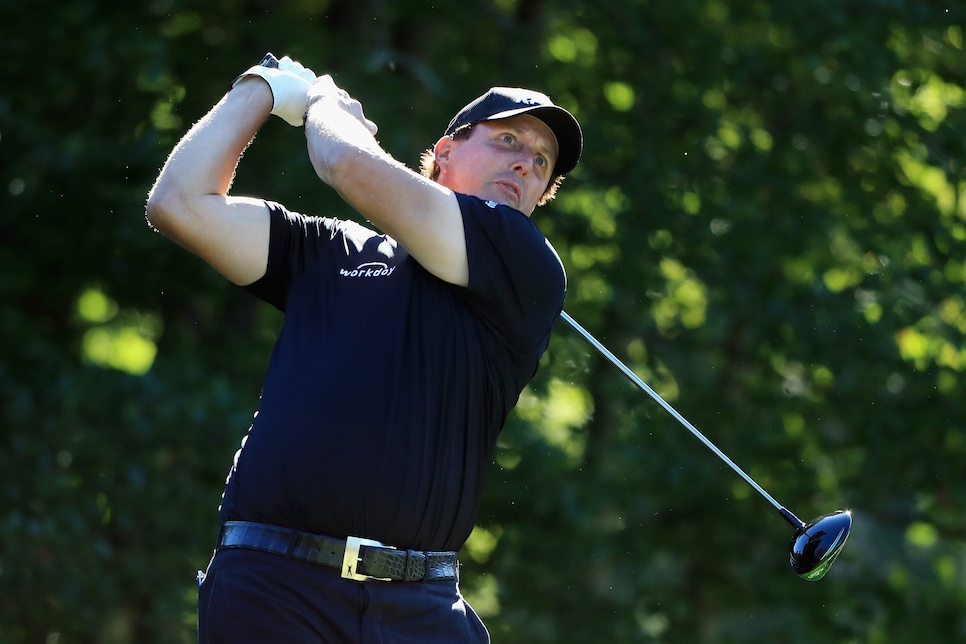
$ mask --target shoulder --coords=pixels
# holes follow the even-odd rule
[[[562,267],[558,256],[552,245],[532,219],[515,208],[475,197],[457,193],[457,197],[463,217],[468,245],[483,243],[480,239],[489,240],[490,244],[506,253],[528,252],[545,258]]]
[[[457,200],[464,220],[491,232],[496,233],[503,231],[541,240],[545,239],[543,234],[532,220],[526,215],[513,207],[482,199],[474,196],[456,193]]]

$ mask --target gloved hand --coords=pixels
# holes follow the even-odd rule
[[[273,94],[273,105],[272,114],[278,116],[294,127],[303,125],[303,119],[307,104],[306,96],[309,89],[316,81],[316,76],[313,71],[287,56],[283,56],[278,62],[278,68],[254,65],[236,78],[232,87],[246,76],[259,76],[267,82]]]

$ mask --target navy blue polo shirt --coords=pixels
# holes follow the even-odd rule
[[[354,536],[375,539],[397,547],[428,550],[456,550],[466,541],[476,521],[484,475],[504,421],[537,367],[563,303],[567,279],[556,252],[530,219],[515,209],[459,194],[470,271],[467,288],[449,284],[430,274],[392,239],[351,221],[300,215],[271,202],[270,252],[266,275],[246,289],[285,312],[284,324],[271,355],[258,411],[229,476],[221,509],[222,519],[267,523],[340,538]]]

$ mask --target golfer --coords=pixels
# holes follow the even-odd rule
[[[285,313],[284,324],[270,358],[258,410],[232,466],[219,511],[221,523],[214,554],[199,590],[200,642],[489,642],[487,629],[459,593],[457,552],[474,529],[486,470],[505,419],[536,370],[564,301],[567,278],[558,256],[530,218],[535,208],[552,198],[562,178],[578,161],[583,141],[577,120],[538,91],[494,87],[459,111],[435,145],[423,154],[421,174],[408,169],[382,150],[361,105],[332,81],[285,57],[275,69],[256,65],[241,75],[227,94],[177,143],[147,199],[147,218],[157,230],[201,257],[226,278]],[[309,158],[318,176],[370,225],[331,216],[298,214],[275,202],[228,194],[238,160],[270,113],[304,129]]]

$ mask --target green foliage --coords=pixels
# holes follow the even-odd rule
[[[966,637],[966,473],[966,297],[966,91],[962,9],[928,2],[804,3],[626,0],[452,3],[304,0],[289,3],[159,0],[125,9],[87,0],[59,4],[47,0],[1,7],[0,188],[0,642],[165,642],[193,640],[195,570],[204,567],[213,544],[217,505],[232,454],[249,423],[279,318],[144,225],[143,202],[158,169],[178,138],[264,50],[290,54],[360,97],[389,151],[412,166],[458,108],[493,84],[534,86],[575,112],[584,126],[587,151],[555,202],[534,215],[569,267],[568,310],[777,498],[805,519],[845,506],[856,511],[851,539],[827,578],[815,585],[798,580],[784,563],[789,529],[763,500],[561,323],[539,373],[502,436],[477,530],[465,549],[464,589],[499,642],[952,641]],[[234,191],[268,197],[308,213],[351,214],[313,175],[300,133],[272,120],[239,167]]]

